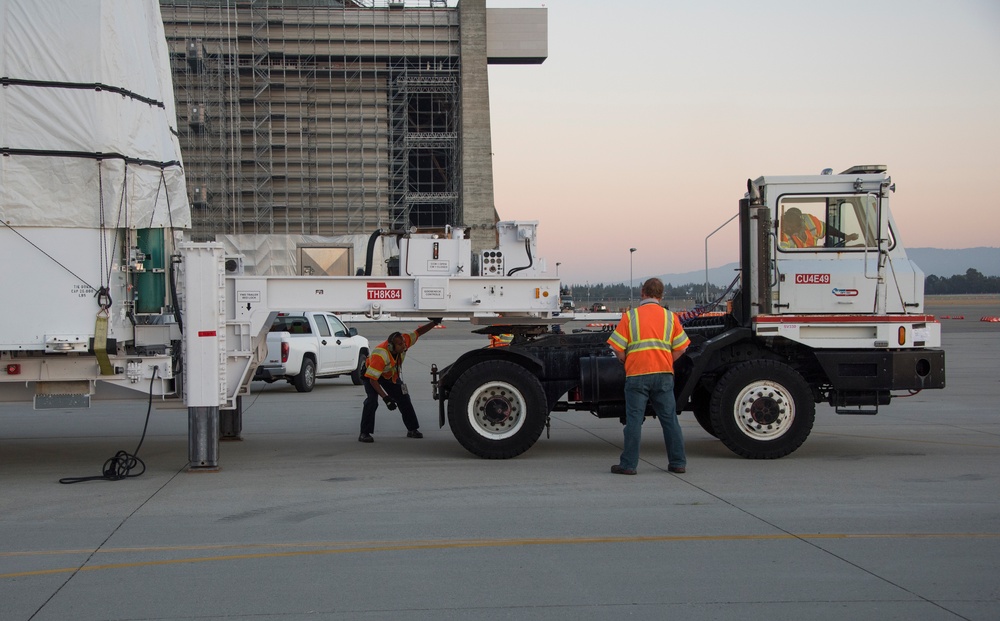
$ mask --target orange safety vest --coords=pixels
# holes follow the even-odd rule
[[[680,323],[673,312],[662,307],[653,300],[641,303],[639,307],[624,313],[615,331],[608,340],[608,344],[617,351],[625,353],[625,365],[626,377],[656,373],[673,373],[673,352],[682,351],[688,347],[689,340]]]
[[[513,334],[508,334],[504,334],[496,335],[489,335],[490,344],[489,347],[500,347],[509,346],[513,339]]]
[[[376,380],[384,378],[394,383],[398,382],[402,364],[405,358],[406,351],[394,356],[388,351],[388,341],[385,341],[372,350],[367,359],[365,377]],[[417,341],[419,335],[415,332],[401,334],[408,349]]]
[[[817,246],[817,239],[825,238],[825,226],[819,218],[811,214],[802,214],[804,218],[804,225],[803,230],[797,235],[790,236],[783,232],[781,234],[781,242],[785,245],[793,245],[798,248],[809,248]],[[798,235],[804,235],[804,238]]]

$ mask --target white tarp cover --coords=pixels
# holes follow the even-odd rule
[[[0,220],[10,226],[100,228],[102,224],[110,228],[190,227],[190,212],[177,137],[175,112],[168,53],[158,2],[143,0],[0,0],[0,117],[0,148]],[[98,84],[130,93],[72,87]],[[85,155],[98,153],[112,154],[100,160]]]

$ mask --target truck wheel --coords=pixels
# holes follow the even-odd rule
[[[463,373],[455,383],[450,393],[448,411],[449,424],[453,433],[462,446],[475,455],[490,459],[505,459],[515,457],[530,448],[540,436],[547,418],[547,402],[540,382],[532,373],[519,365],[505,361],[489,361],[476,364]]]
[[[804,442],[812,428],[815,416],[815,405],[808,385],[799,373],[783,363],[767,360],[741,362],[724,374],[715,387],[710,404],[710,416],[712,427],[721,441],[738,456],[754,459],[774,459],[790,454]]]
[[[354,386],[362,384],[363,379],[366,369],[366,357],[364,353],[359,353],[359,356],[355,370],[350,373],[350,377]]]
[[[302,362],[302,366],[299,374],[294,377],[293,384],[298,392],[312,392],[316,381],[315,363],[310,357],[305,357]]]

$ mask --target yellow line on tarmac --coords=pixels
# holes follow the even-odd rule
[[[117,553],[217,549],[312,547],[321,546],[317,549],[266,552],[92,565],[0,574],[0,579],[47,575],[83,571],[94,571],[182,564],[357,553],[422,550],[434,550],[545,545],[566,545],[651,542],[706,542],[723,541],[869,539],[991,539],[1000,538],[1000,533],[898,533],[846,534],[842,533],[794,534],[779,533],[777,534],[750,535],[656,536],[559,538],[529,538],[502,540],[436,540],[377,544],[368,542],[361,543],[271,544],[234,544],[222,546],[188,546],[102,549],[101,553]],[[91,553],[87,550],[52,551],[5,553],[1,556],[16,556]]]

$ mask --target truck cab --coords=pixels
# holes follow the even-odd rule
[[[753,182],[763,193],[762,197],[773,215],[773,312],[780,314],[817,313],[840,315],[863,313],[922,313],[924,273],[907,257],[902,244],[897,243],[896,227],[889,207],[892,184],[883,166],[860,166],[851,168],[838,175],[831,174],[797,177],[762,177]]]

